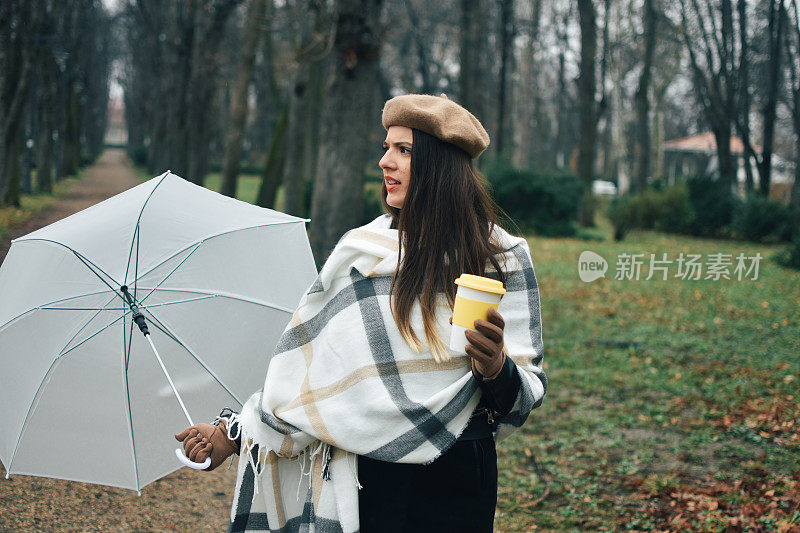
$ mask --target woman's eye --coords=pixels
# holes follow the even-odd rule
[[[404,153],[411,153],[411,149],[406,147],[401,147],[401,152]],[[403,152],[404,149],[407,152]]]
[[[382,150],[385,152],[388,148],[388,146],[384,145],[383,147],[382,145]]]

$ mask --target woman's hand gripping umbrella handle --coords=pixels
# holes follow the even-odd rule
[[[176,440],[183,442],[183,447],[176,449],[176,454],[182,463],[194,469],[203,470],[213,470],[223,462],[231,455],[239,452],[237,443],[228,438],[226,421],[221,419],[218,426],[203,423],[194,425],[185,429],[180,433],[175,435]]]
[[[184,441],[184,449],[178,448],[174,451],[178,459],[185,465],[191,468],[201,470],[212,470],[236,450],[234,443],[228,439],[224,421],[220,422],[222,430],[217,426],[206,424],[194,424],[188,411],[152,340],[144,315],[139,309],[127,286],[123,285],[120,290],[132,313],[132,318],[150,344],[154,354],[188,421],[191,426],[175,436],[178,441]],[[215,443],[218,451],[213,453]],[[230,447],[233,451],[226,451]]]

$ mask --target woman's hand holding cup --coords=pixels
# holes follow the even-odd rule
[[[505,354],[503,350],[504,342],[504,320],[497,310],[489,307],[487,314],[487,320],[478,319],[474,320],[474,330],[466,330],[465,335],[469,343],[465,348],[465,352],[471,359],[473,373],[478,373],[484,379],[492,379],[498,375],[505,361]],[[452,316],[450,321],[452,325]]]

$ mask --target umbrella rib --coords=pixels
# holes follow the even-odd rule
[[[56,357],[59,358],[65,356],[69,353],[88,341],[92,338],[111,326],[122,318],[123,318],[129,313],[125,312],[121,317],[115,319],[111,322],[79,343],[74,346],[68,350],[61,353]]]
[[[172,269],[169,273],[144,296],[139,302],[141,304],[162,284],[199,248],[203,241],[197,243],[194,249]],[[187,249],[186,247],[181,253]],[[138,282],[138,278],[134,282]]]
[[[221,292],[215,292],[203,289],[189,288],[160,288],[159,291],[183,292],[208,295],[217,297],[221,297],[233,299],[265,307],[271,308],[293,314],[295,309],[268,302],[265,302],[229,293]]]
[[[204,243],[205,241],[236,232],[263,227],[291,224],[296,224],[302,222],[307,222],[311,219],[296,219],[298,220],[284,221],[279,221],[237,228],[204,237],[197,241],[192,242],[142,273],[138,278],[141,279],[160,266],[187,250],[193,246],[198,246]]]
[[[189,298],[181,300],[173,301],[169,302],[165,302],[149,305],[139,305],[138,307],[141,309],[146,309],[181,303],[207,299],[215,297],[215,295],[205,295],[194,298]]]
[[[20,442],[28,423],[32,409],[44,388],[48,376],[51,372],[59,359],[55,358],[51,363],[47,371],[43,377],[29,406],[19,434],[13,450],[12,455],[6,470],[6,479],[10,475],[14,459]]]
[[[172,171],[168,170],[161,175],[161,178],[148,195],[140,210],[131,242],[128,259],[126,265],[126,270],[124,280],[127,281],[127,275],[129,271],[130,261],[134,242],[139,231],[140,223],[142,214],[148,202],[156,190],[170,173]]]
[[[199,358],[187,345],[174,334],[172,332],[169,327],[156,317],[151,310],[147,310],[152,319],[151,323],[165,334],[171,338],[188,352],[211,376],[239,405],[241,407],[243,403],[219,378],[207,365],[204,361]]]
[[[138,469],[138,462],[136,454],[136,450],[135,441],[132,424],[132,413],[130,396],[129,391],[128,368],[131,341],[133,336],[133,330],[134,322],[131,320],[130,330],[127,342],[125,336],[126,327],[123,320],[123,367],[125,378],[125,391],[128,409],[127,412],[130,439],[133,456],[133,466],[136,479],[137,493],[141,490]]]
[[[102,273],[115,284],[119,284],[116,280],[93,262],[75,250],[64,244],[51,239],[37,238],[31,238],[29,239],[20,239],[27,241],[37,241],[50,242],[59,246],[63,246],[72,252],[79,260],[85,264],[85,266],[113,291],[116,293],[116,289],[110,285],[107,281],[94,270],[92,266]]]
[[[67,342],[62,348],[59,352],[59,355],[71,343],[102,310],[104,310],[105,306],[106,305],[115,299],[116,295],[109,299],[106,303],[103,308],[97,309],[95,313],[85,322]]]
[[[26,314],[36,310],[45,308],[48,309],[65,309],[63,308],[49,308],[45,307],[59,302],[64,301],[70,300],[92,295],[101,294],[107,292],[106,290],[101,290],[103,291],[98,291],[62,298],[45,303],[35,307],[29,309],[13,317],[4,323],[0,325],[0,332],[9,324],[15,320]]]

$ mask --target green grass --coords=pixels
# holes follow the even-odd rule
[[[550,389],[542,407],[532,413],[525,426],[498,446],[500,484],[495,525],[498,531],[669,530],[720,531],[750,525],[769,531],[800,522],[800,437],[800,394],[800,272],[781,268],[768,259],[779,247],[732,241],[705,240],[647,232],[631,232],[624,242],[611,242],[609,228],[601,223],[596,232],[606,234],[606,241],[529,238],[540,289],[545,357]],[[758,279],[693,281],[673,278],[677,265],[670,266],[670,280],[646,280],[647,260],[639,280],[614,280],[616,256],[623,253],[667,254],[673,261],[680,252],[702,254],[719,253],[762,255]],[[610,263],[606,277],[585,284],[578,278],[578,258],[582,250],[596,251]]]

